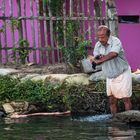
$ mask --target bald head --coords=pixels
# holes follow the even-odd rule
[[[110,31],[108,27],[104,25],[102,25],[98,27],[97,32],[97,37],[101,44],[105,46],[106,46],[106,45],[108,41],[108,39],[110,35]]]

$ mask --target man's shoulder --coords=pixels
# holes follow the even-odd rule
[[[119,38],[115,36],[111,36],[111,40],[114,41],[120,42],[120,39]]]
[[[95,47],[100,47],[101,45],[101,44],[98,40],[95,45]]]

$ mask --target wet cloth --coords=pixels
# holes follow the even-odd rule
[[[107,96],[111,96],[112,95],[117,98],[119,99],[127,97],[130,97],[132,94],[132,81],[131,70],[129,66],[128,70],[127,70],[117,77],[115,78],[107,78],[107,84],[106,82],[107,90]]]

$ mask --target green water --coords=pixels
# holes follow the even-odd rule
[[[105,120],[102,118],[96,117],[81,117],[61,116],[35,116],[37,117],[32,117],[16,119],[11,119],[7,118],[1,119],[0,124],[0,140],[140,140],[140,126],[139,124],[133,125],[127,125],[124,123],[117,122],[113,122],[109,120]]]

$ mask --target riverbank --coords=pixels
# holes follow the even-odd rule
[[[108,100],[105,91],[105,81],[104,77],[101,72],[97,72],[92,74],[93,81],[91,81],[91,74],[80,73],[80,69],[76,68],[69,67],[64,64],[59,64],[52,66],[45,66],[31,65],[11,67],[7,66],[1,67],[0,71],[1,73],[0,75],[4,75],[4,77],[1,77],[1,87],[3,84],[3,90],[2,87],[0,93],[1,105],[2,103],[1,109],[9,116],[17,112],[20,115],[25,115],[33,113],[46,112],[52,113],[53,112],[64,112],[70,110],[72,114],[90,114],[94,115],[101,114],[105,114],[109,113]],[[135,81],[137,82],[133,82],[133,94],[132,98],[131,98],[134,110],[140,110],[140,95],[139,97],[140,86],[139,82]],[[124,107],[122,101],[119,101],[119,112],[123,111]]]

